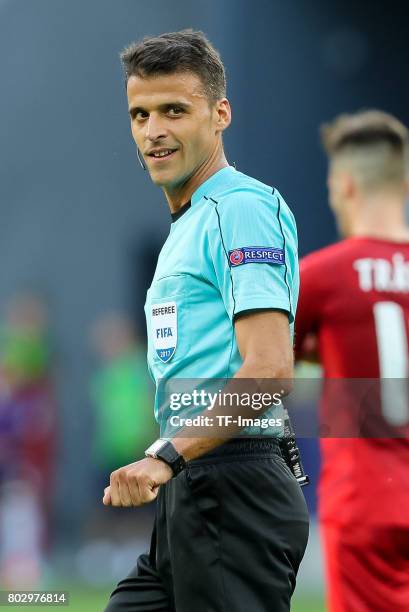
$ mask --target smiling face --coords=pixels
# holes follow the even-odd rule
[[[212,104],[204,93],[200,78],[189,71],[149,77],[131,76],[128,81],[127,92],[132,134],[136,144],[142,155],[153,182],[166,189],[175,189],[187,181],[216,154],[217,149],[221,147],[221,133],[230,122],[229,106],[227,100],[223,99]]]

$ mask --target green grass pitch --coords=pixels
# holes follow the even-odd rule
[[[74,587],[65,589],[69,591],[69,605],[60,606],[36,606],[30,605],[30,609],[47,610],[59,610],[62,612],[103,612],[109,597],[110,590],[98,590]],[[299,596],[293,599],[292,612],[325,612],[325,608],[321,599],[304,598]],[[12,606],[13,611],[22,610],[27,610],[27,606]],[[62,591],[62,588],[57,589]]]

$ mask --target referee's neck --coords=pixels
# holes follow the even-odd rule
[[[193,193],[207,180],[214,174],[223,168],[229,165],[223,152],[217,159],[209,160],[197,168],[193,174],[183,183],[174,188],[164,186],[163,190],[167,199],[171,213],[177,213],[183,205],[190,201]]]

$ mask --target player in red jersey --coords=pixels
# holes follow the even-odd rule
[[[409,612],[409,403],[404,395],[406,382],[390,379],[407,379],[409,367],[409,230],[405,221],[405,200],[407,193],[408,131],[395,117],[379,111],[367,111],[352,115],[344,115],[322,128],[323,143],[329,158],[329,200],[343,238],[340,242],[309,255],[301,263],[301,290],[296,322],[296,349],[299,359],[315,353],[322,365],[325,381],[320,413],[333,437],[321,438],[322,468],[319,491],[319,514],[325,554],[328,585],[329,612]],[[356,379],[379,379],[373,401],[356,402],[360,410],[348,412],[347,428],[341,432],[335,413],[344,415],[339,398],[352,397],[359,385],[368,386],[370,381]],[[361,427],[366,411],[376,415],[377,428],[366,423],[366,432]]]

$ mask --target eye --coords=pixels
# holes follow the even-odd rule
[[[131,112],[131,116],[132,120],[142,121],[147,118],[149,117],[149,115],[146,111],[140,110],[134,110]]]
[[[181,107],[177,106],[171,106],[170,108],[169,106],[168,114],[171,116],[177,116],[181,115],[184,111]]]

